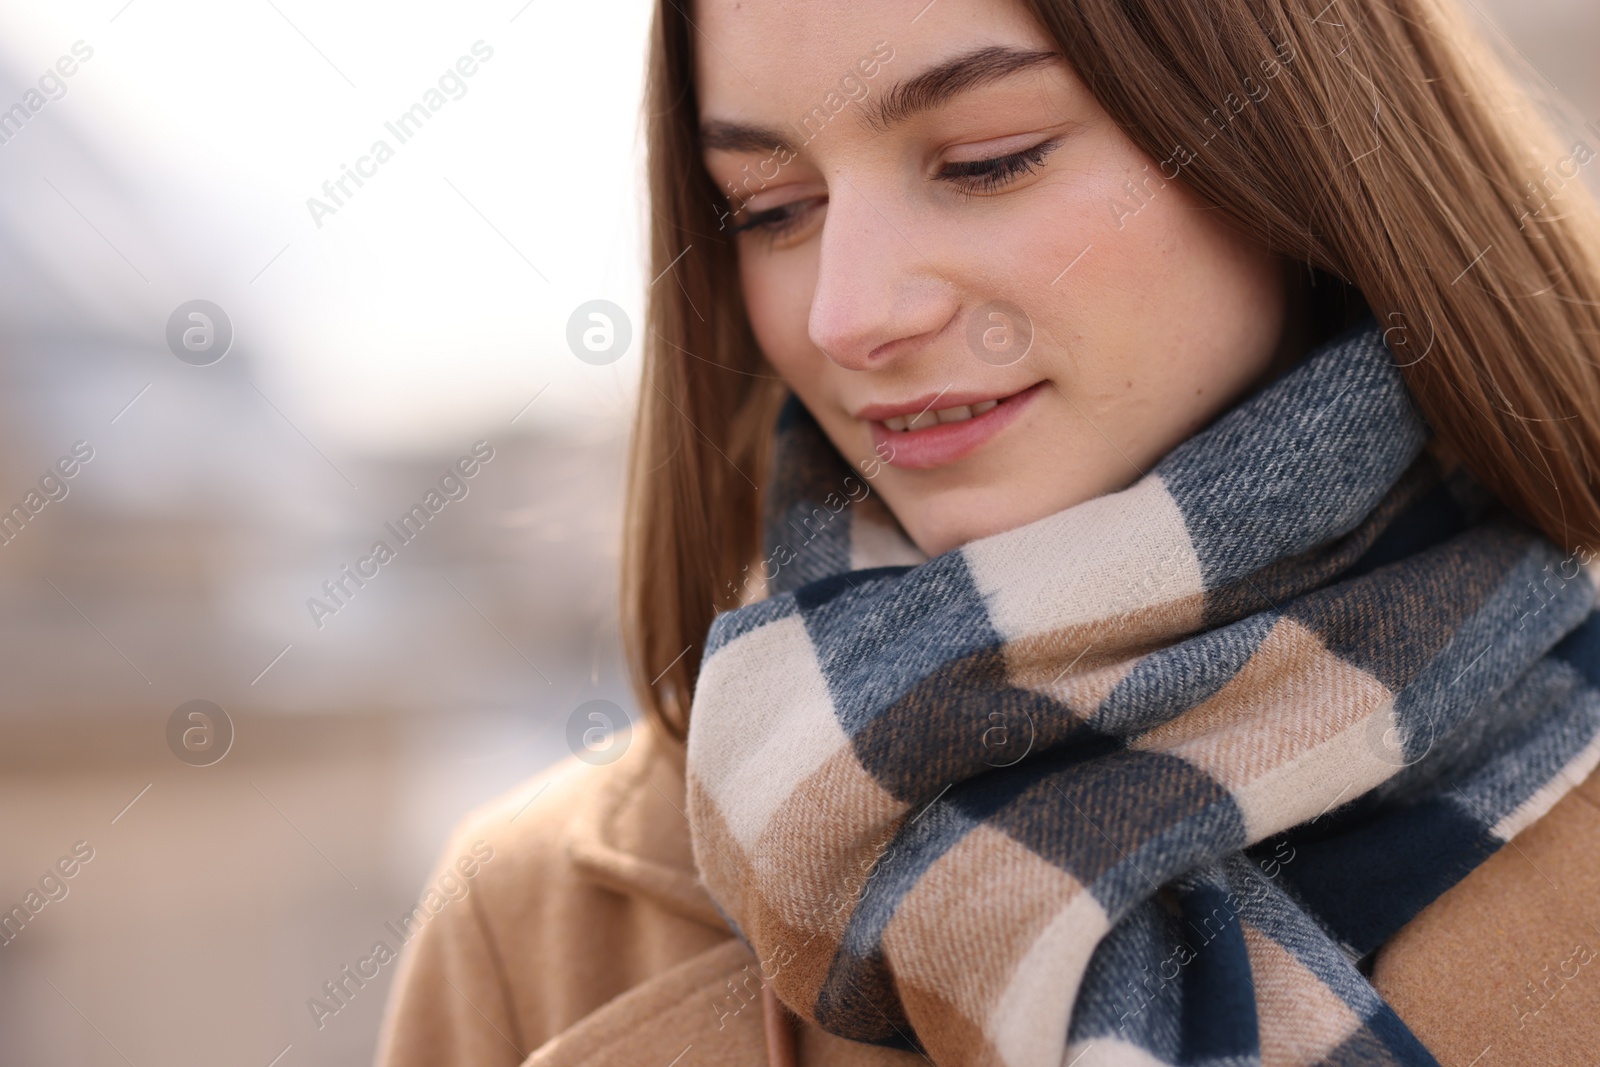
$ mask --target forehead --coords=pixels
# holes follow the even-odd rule
[[[702,117],[732,120],[764,118],[781,120],[806,110],[847,79],[870,85],[873,94],[950,57],[989,45],[1048,50],[1055,45],[1017,0],[820,0],[796,3],[779,0],[697,0],[687,10],[693,25],[696,82]],[[887,53],[894,57],[887,64],[870,62]]]

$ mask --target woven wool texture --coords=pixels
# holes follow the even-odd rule
[[[1577,560],[1507,513],[1465,473],[1440,466],[1376,323],[1369,317],[1182,444],[1130,487],[926,560],[794,401],[782,415],[766,499],[767,598],[718,616],[707,639],[688,735],[688,809],[697,865],[719,909],[760,960],[760,975],[796,1013],[845,1038],[922,1050],[936,1065],[1435,1064],[1363,975],[1363,962],[1396,930],[1557,801],[1600,762],[1600,640],[1594,585]]]

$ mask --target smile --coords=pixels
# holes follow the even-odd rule
[[[963,405],[931,411],[925,411],[914,416],[896,416],[882,420],[885,426],[892,431],[900,432],[924,429],[935,425],[952,423],[964,421],[993,409],[999,404],[999,400],[987,400],[971,405]]]
[[[974,399],[955,397],[960,402],[937,408],[933,407],[943,396],[937,396],[919,404],[875,405],[862,410],[858,416],[868,423],[875,447],[890,465],[908,469],[930,469],[956,462],[980,448],[1019,416],[1047,383],[1041,382],[1019,392],[1005,396]]]

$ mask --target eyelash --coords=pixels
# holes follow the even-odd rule
[[[1062,143],[1056,140],[1043,142],[1023,151],[989,159],[947,163],[934,180],[948,181],[970,195],[989,193],[1042,166],[1044,159]],[[744,221],[729,228],[732,234],[754,231],[770,239],[775,239],[798,224],[803,213],[815,201],[801,200],[754,214]]]
[[[1062,144],[1058,139],[1044,142],[1023,151],[990,159],[948,163],[936,177],[940,180],[950,181],[968,193],[985,193],[993,191],[1026,173],[1030,173],[1043,164],[1045,158]]]
[[[752,231],[769,239],[775,239],[794,227],[800,220],[801,210],[814,203],[810,200],[799,200],[775,208],[753,214],[744,221],[729,227],[729,232],[735,235]]]

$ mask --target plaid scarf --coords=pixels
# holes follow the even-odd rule
[[[708,638],[688,734],[688,798],[695,857],[709,891],[782,1000],[805,1019],[848,1039],[923,1051],[936,1065],[1437,1063],[1366,979],[1377,947],[1556,801],[1600,762],[1600,633],[1593,582],[1575,560],[1511,515],[1465,473],[1438,461],[1375,322],[1369,317],[1178,447],[1132,486],[926,560],[793,401],[781,419],[766,516],[768,598],[718,615]]]

